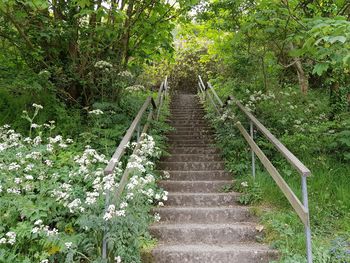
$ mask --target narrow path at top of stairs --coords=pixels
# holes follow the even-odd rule
[[[170,108],[171,114],[169,123],[176,129],[168,135],[170,156],[163,157],[159,165],[159,169],[170,172],[170,179],[160,182],[163,188],[169,192],[167,201],[165,206],[154,209],[161,217],[161,221],[150,227],[151,234],[158,239],[159,243],[152,252],[153,262],[162,263],[182,263],[187,262],[214,263],[242,263],[265,262],[276,259],[277,253],[266,246],[255,241],[260,234],[256,229],[255,219],[250,213],[248,207],[241,206],[236,203],[239,194],[234,192],[226,193],[221,192],[222,187],[232,182],[231,176],[224,168],[224,164],[219,151],[214,145],[214,131],[204,119],[204,111],[196,95],[184,94],[177,94],[172,97]]]

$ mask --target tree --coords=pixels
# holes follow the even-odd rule
[[[165,1],[145,0],[112,0],[108,1],[98,0],[83,0],[71,1],[57,0],[49,1],[45,0],[25,1],[8,0],[0,2],[0,38],[6,41],[8,46],[16,47],[18,56],[31,68],[37,73],[47,69],[51,74],[51,80],[57,88],[59,94],[63,95],[68,100],[78,102],[83,105],[89,104],[101,92],[96,89],[99,74],[99,69],[95,67],[96,61],[106,61],[114,66],[115,72],[119,72],[127,68],[132,63],[140,65],[145,62],[160,58],[160,56],[173,53],[173,49],[171,44],[173,39],[171,32],[174,27],[175,20],[186,13],[194,2],[190,0]]]

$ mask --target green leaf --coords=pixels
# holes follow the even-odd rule
[[[347,39],[345,36],[338,36],[334,37],[330,37],[328,41],[329,43],[333,44],[338,41],[342,43],[345,43]]]
[[[314,74],[316,74],[320,76],[325,72],[326,72],[329,67],[329,64],[327,63],[319,63],[317,64],[316,64],[312,72]]]

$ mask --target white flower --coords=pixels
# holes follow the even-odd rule
[[[16,233],[14,232],[9,232],[7,233],[6,234],[7,238],[8,237],[7,243],[11,245],[13,245],[16,241]]]
[[[72,202],[67,205],[67,206],[72,214],[73,212],[74,214],[75,209],[76,210],[75,208],[81,209],[79,207],[81,204],[81,200],[77,198],[76,199],[72,201]]]
[[[33,180],[33,176],[29,175],[27,175],[24,177],[28,180]]]
[[[123,72],[119,72],[118,75],[118,76],[132,78],[133,77],[132,73],[131,73],[128,71],[121,71]]]
[[[101,61],[96,62],[94,66],[96,68],[103,69],[107,69],[107,70],[113,67],[114,66],[110,63],[106,61],[100,60]]]
[[[19,189],[13,188],[9,188],[8,190],[7,188],[7,193],[10,193],[17,194],[17,195],[21,194],[21,190]]]
[[[134,194],[132,193],[127,193],[126,198],[128,200],[132,200],[134,196]]]
[[[56,235],[58,234],[58,230],[55,228],[54,228],[51,230],[50,231],[48,226],[45,226],[44,229],[45,233],[46,231],[47,236],[51,236]]]
[[[115,263],[121,263],[122,261],[120,256],[116,256],[118,257],[115,257]]]
[[[165,191],[164,190],[162,199],[165,201],[169,200],[168,199],[168,193],[169,192]]]
[[[129,92],[133,92],[144,91],[145,89],[145,87],[141,85],[132,85],[134,86],[130,86],[125,89],[125,90]]]
[[[97,115],[101,115],[105,113],[103,111],[99,109],[97,109],[87,112],[90,114]]]
[[[158,205],[159,206],[161,207],[165,205],[164,204],[163,202],[159,202]]]
[[[107,221],[111,219],[112,219],[113,216],[115,212],[115,206],[112,204],[113,205],[109,205],[109,208],[108,206],[107,211],[103,217],[103,219]]]
[[[7,242],[6,237],[5,239],[4,237],[0,239],[0,244],[5,244]]]
[[[34,103],[32,106],[37,109],[43,109],[43,106],[39,104]]]
[[[42,225],[43,221],[40,219],[36,221],[35,220],[34,225],[40,225],[38,226]]]
[[[42,126],[34,123],[32,123],[31,126],[31,128],[36,129],[41,127]]]
[[[86,204],[91,205],[95,203],[99,194],[98,192],[87,192],[87,196],[85,202]]]
[[[51,160],[45,160],[44,162],[47,166],[52,167],[53,163]]]
[[[34,146],[35,146],[39,145],[42,141],[41,137],[40,136],[36,136],[33,140],[33,142]]]
[[[15,170],[17,171],[20,167],[20,165],[14,162],[12,163],[10,163],[8,167],[9,172],[10,171]]]
[[[39,232],[40,230],[40,228],[38,227],[34,227],[31,232],[34,234]]]
[[[65,246],[69,249],[71,248],[72,244],[72,242],[65,242]]]
[[[48,152],[52,152],[53,150],[54,149],[52,144],[47,144],[46,148]]]
[[[167,171],[163,171],[163,176],[165,179],[169,179],[170,177],[170,173]]]
[[[49,260],[48,259],[44,259],[39,262],[41,263],[49,263]]]
[[[160,214],[159,213],[155,213],[154,218],[156,222],[159,222],[161,218]]]
[[[22,181],[22,179],[20,178],[15,178],[14,181],[16,184],[20,184]]]
[[[248,182],[246,181],[242,182],[241,181],[241,186],[244,187],[248,187]]]
[[[125,210],[117,210],[115,213],[116,216],[125,216]]]
[[[121,210],[122,209],[127,207],[129,205],[125,202],[122,202],[120,205]]]

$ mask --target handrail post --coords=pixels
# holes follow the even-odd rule
[[[252,171],[252,175],[255,180],[256,174],[255,157],[255,154],[253,149],[251,147],[251,155]],[[254,125],[252,121],[250,121],[250,135],[253,141],[254,141]]]
[[[140,138],[140,123],[138,123],[137,128],[137,142],[139,142]]]
[[[102,259],[107,259],[107,226],[104,230],[102,242]],[[107,190],[106,194],[105,209],[106,213],[108,208],[109,207],[110,201],[110,192],[111,191]],[[108,172],[107,174],[105,171],[105,175],[109,175],[112,174]],[[105,222],[106,225],[109,223]]]
[[[308,218],[307,223],[305,226],[306,243],[307,255],[307,261],[308,263],[312,263],[313,261],[312,254],[312,250],[311,231],[309,214],[308,197],[307,184],[307,180],[306,176],[301,176],[302,178],[302,190],[303,200],[303,204],[308,214]]]

